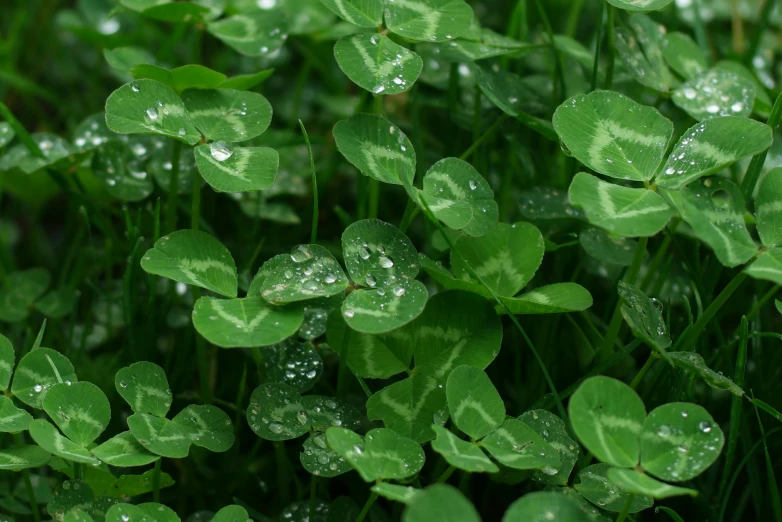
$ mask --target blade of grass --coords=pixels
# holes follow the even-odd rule
[[[719,497],[723,496],[733,463],[737,443],[742,411],[742,398],[733,394],[731,405],[729,431],[725,454],[722,477],[719,489]],[[735,369],[733,379],[736,385],[740,387],[744,387],[744,378],[747,359],[748,333],[748,322],[746,316],[742,317],[739,332],[739,343],[737,352]]]
[[[607,55],[606,74],[603,86],[603,88],[609,90],[612,88],[615,63],[615,8],[604,0],[606,11],[606,35]]]
[[[603,36],[603,20],[605,16],[605,2],[600,2],[600,8],[598,20],[597,32],[595,40],[595,47],[594,60],[590,88],[590,92],[596,90],[597,84],[599,65],[599,61]]]
[[[744,61],[747,65],[751,64],[753,58],[757,55],[763,34],[767,28],[771,17],[771,13],[776,4],[776,0],[765,0],[762,6],[758,21],[749,46],[744,56]]]
[[[743,269],[734,277],[700,316],[697,320],[688,330],[687,335],[682,335],[674,346],[673,351],[691,351],[691,349],[704,329],[714,316],[738,287],[740,286],[747,277],[747,273]]]
[[[718,520],[718,522],[723,522],[731,492],[737,480],[741,470],[746,464],[751,456],[770,436],[782,431],[782,425],[769,431],[762,435],[761,439],[755,442],[755,443],[740,462],[733,473],[726,489],[725,493],[722,498]]]
[[[309,156],[313,197],[313,211],[310,244],[317,244],[319,210],[318,209],[319,199],[318,192],[317,177],[311,145],[307,132],[302,120],[298,120],[303,135],[306,143]]]
[[[171,159],[171,169],[169,177],[169,182],[166,207],[166,231],[169,233],[176,230],[178,189],[180,165],[181,142],[175,139],[172,144]]]
[[[768,487],[769,495],[775,522],[782,522],[782,503],[780,499],[779,489],[774,470],[774,466],[771,459],[768,449],[767,441],[765,439],[765,431],[757,406],[753,402],[753,407],[762,439],[767,475]]]

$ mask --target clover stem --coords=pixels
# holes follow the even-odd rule
[[[747,314],[747,320],[750,321],[754,320],[755,317],[768,300],[774,296],[780,289],[780,285],[774,284],[753,306]]]
[[[657,358],[654,351],[652,351],[649,356],[647,360],[631,382],[630,387],[635,390],[643,379],[643,378],[655,362]]]
[[[289,474],[287,470],[287,457],[285,449],[284,441],[275,441],[274,444],[277,478],[280,490],[280,499],[283,505],[287,505],[290,501]]]
[[[551,46],[554,57],[554,66],[553,79],[555,87],[552,91],[553,104],[557,106],[561,96],[565,96],[567,92],[565,83],[563,62],[555,40],[552,26],[544,8],[540,0],[535,0],[538,12]]]
[[[745,270],[741,270],[727,285],[707,308],[694,324],[687,330],[687,334],[679,338],[673,349],[677,351],[691,351],[692,346],[697,340],[701,333],[709,322],[724,304],[737,288],[741,285],[748,275]]]
[[[644,278],[639,286],[640,289],[645,292],[651,283],[661,264],[664,259],[671,242],[676,229],[681,221],[679,218],[675,218],[669,226],[666,234],[662,242],[655,255],[655,257],[650,265]]]
[[[603,35],[603,22],[605,10],[606,2],[600,2],[599,21],[597,28],[596,42],[592,74],[590,88],[590,92],[596,90],[597,86],[599,60]]]
[[[744,63],[751,64],[752,60],[757,54],[758,50],[763,34],[766,29],[771,18],[771,13],[775,6],[777,0],[766,0],[763,6],[750,44],[744,56]]]
[[[309,156],[311,173],[311,178],[313,198],[313,211],[310,244],[316,244],[317,240],[319,209],[318,211],[319,199],[318,192],[317,177],[311,145],[307,132],[302,120],[299,120],[299,124],[306,143]]]
[[[456,469],[453,465],[449,465],[447,469],[440,475],[436,481],[436,483],[443,483],[447,481]]]
[[[607,49],[607,55],[606,74],[603,88],[609,90],[612,88],[615,62],[615,26],[615,8],[604,0],[606,3],[606,29],[605,29]]]
[[[199,377],[201,400],[207,404],[211,404],[212,400],[209,378],[209,366],[207,352],[204,339],[199,333],[195,332],[196,349],[196,353]],[[201,290],[197,287],[192,287],[193,297],[193,301],[196,303],[201,296]]]
[[[28,496],[30,507],[34,521],[39,522],[41,520],[37,502],[29,471],[30,470],[25,469],[21,471],[23,479]],[[22,446],[25,444],[21,433],[17,433],[13,435],[15,442],[18,446]]]
[[[467,161],[479,146],[485,142],[488,138],[492,137],[495,132],[504,121],[508,118],[508,114],[503,114],[475,141],[470,146],[466,151],[459,156],[459,159]]]
[[[317,475],[311,473],[310,487],[309,510],[309,519],[314,521],[315,517],[316,496],[317,490]]]
[[[172,144],[171,157],[171,169],[169,177],[169,182],[166,207],[166,229],[167,233],[173,232],[176,228],[177,216],[177,203],[179,179],[181,146],[181,141],[174,140]]]
[[[153,502],[160,503],[160,490],[161,474],[162,456],[156,460],[154,468],[153,481]]]
[[[362,510],[356,519],[356,522],[363,522],[369,510],[374,503],[378,496],[377,492],[372,492],[370,496],[367,500]]]
[[[753,156],[751,160],[741,184],[741,191],[744,197],[745,201],[750,201],[754,193],[756,185],[767,155],[769,149],[766,149],[761,152]],[[770,113],[766,124],[772,129],[772,133],[775,132],[782,116],[782,92],[776,99]]]
[[[193,185],[192,190],[191,213],[191,229],[195,231],[199,231],[201,200],[201,176],[198,169],[193,169]]]
[[[712,62],[708,38],[705,25],[701,14],[701,10],[700,6],[701,0],[692,0],[692,9],[694,16],[694,30],[697,43],[701,48],[709,64]]]
[[[75,463],[73,464],[74,470],[74,479],[84,480],[84,465],[80,463]]]
[[[349,354],[350,335],[351,331],[350,327],[346,325],[342,342],[341,350],[339,356],[339,366],[337,382],[337,397],[340,399],[344,399],[346,393],[347,381],[347,374],[348,370],[347,366],[348,352]]]
[[[614,309],[604,340],[599,353],[602,359],[611,354],[622,324],[622,317],[621,312],[622,300],[619,298]],[[624,279],[628,284],[634,284],[637,278],[642,260],[645,253],[648,242],[648,237],[641,237],[638,242],[631,265]]]
[[[628,515],[634,498],[634,494],[629,494],[627,499],[621,512],[615,522],[624,522]]]

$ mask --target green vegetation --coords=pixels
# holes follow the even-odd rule
[[[0,16],[0,478],[0,522],[581,522],[782,520],[779,484],[782,380],[782,138],[776,134],[782,112],[779,58],[782,9],[775,0],[162,0],[10,0]]]

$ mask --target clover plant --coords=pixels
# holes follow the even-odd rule
[[[713,521],[782,519],[778,478],[782,309],[782,180],[779,3],[772,0],[513,0],[85,0],[77,2],[8,3],[0,20],[0,245],[0,522],[481,522]]]

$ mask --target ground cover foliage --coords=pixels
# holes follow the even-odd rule
[[[775,0],[555,0],[190,0],[11,1],[0,21],[0,502],[0,522],[354,521],[453,522],[782,520],[779,485],[782,373],[782,142],[776,132],[782,112],[778,50],[782,15]]]

